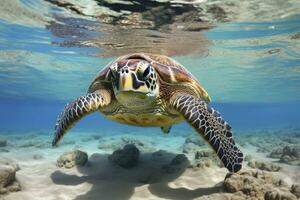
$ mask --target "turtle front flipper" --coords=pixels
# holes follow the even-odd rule
[[[206,102],[196,97],[189,95],[182,95],[171,98],[171,106],[180,113],[181,113],[188,123],[195,128],[197,132],[201,134],[206,141],[211,145],[226,168],[231,172],[236,172],[240,170],[242,166],[243,158],[243,154],[240,150],[236,145],[233,139],[231,129],[227,122],[224,121],[218,112],[208,106]]]
[[[102,91],[95,93],[88,93],[87,95],[78,97],[78,98],[73,101],[65,106],[64,110],[59,116],[55,127],[55,131],[54,138],[52,142],[52,146],[55,146],[63,136],[69,129],[75,125],[75,123],[88,114],[96,111],[100,108],[104,106],[109,104],[111,99],[110,94],[106,91],[102,90]]]

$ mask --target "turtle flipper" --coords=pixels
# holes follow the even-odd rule
[[[171,130],[172,126],[168,125],[170,126],[166,126],[160,127],[164,134],[169,134],[170,130]]]
[[[96,111],[103,106],[104,106],[110,103],[110,96],[106,93],[108,92],[102,92],[97,93],[90,93],[84,96],[81,96],[65,106],[64,110],[59,116],[56,123],[55,130],[54,138],[52,142],[52,146],[55,146],[63,136],[70,128],[74,126],[76,122],[86,115],[95,111]]]
[[[189,95],[181,95],[171,99],[172,107],[174,108],[183,115],[186,120],[192,126],[205,138],[213,148],[224,165],[230,172],[236,172],[240,170],[242,166],[243,158],[243,154],[236,145],[232,137],[231,127],[222,118],[218,112],[208,106],[206,102],[196,97]]]

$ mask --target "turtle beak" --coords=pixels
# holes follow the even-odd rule
[[[131,91],[133,89],[132,78],[130,75],[131,74],[120,74],[119,85],[119,90],[122,91]]]
[[[143,82],[139,80],[134,72],[127,70],[129,69],[123,69],[125,70],[121,70],[119,76],[119,92],[123,92],[130,91],[137,92],[148,93],[148,90],[144,82]]]

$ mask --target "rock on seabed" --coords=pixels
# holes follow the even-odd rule
[[[10,192],[20,191],[21,190],[21,186],[18,181],[17,181],[15,176],[17,171],[20,169],[14,165],[10,165],[9,163],[0,163],[0,195],[2,194],[6,194]]]
[[[133,144],[128,144],[124,146],[123,149],[119,149],[113,152],[114,153],[107,158],[113,163],[119,166],[127,169],[132,168],[138,165],[138,164],[140,153],[139,149]]]
[[[279,158],[281,163],[282,162],[287,164],[296,165],[300,165],[300,145],[287,145],[282,148],[277,148],[272,151],[269,155],[272,158]]]
[[[248,162],[248,166],[250,166],[252,168],[256,168],[262,170],[264,170],[272,172],[276,172],[282,169],[281,168],[281,167],[277,165],[275,165],[271,163],[265,162],[261,162],[252,160]]]
[[[0,139],[0,147],[6,147],[7,145],[7,140],[3,139]]]
[[[88,157],[87,153],[79,150],[73,150],[75,151],[66,152],[62,155],[61,155],[57,161],[57,165],[58,167],[71,168],[77,166],[81,166],[85,165],[88,159]]]
[[[243,171],[239,173],[231,174],[227,174],[223,185],[226,192],[233,193],[231,199],[264,200],[297,200],[297,198],[290,190],[287,184],[283,180],[275,178],[272,174],[263,171],[253,170],[249,170],[247,171]]]

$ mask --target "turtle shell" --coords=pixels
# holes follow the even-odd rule
[[[154,67],[156,71],[159,75],[162,80],[167,83],[176,84],[187,83],[191,87],[198,93],[199,97],[206,101],[206,102],[210,102],[210,98],[208,94],[205,90],[199,83],[195,77],[190,73],[180,64],[171,58],[166,56],[156,54],[140,53],[133,54],[129,54],[118,58],[107,65],[104,69],[100,71],[96,78],[90,87],[89,92],[91,92],[91,86],[98,80],[107,80],[109,71],[109,67],[113,64],[122,60],[129,59],[142,59],[148,61]]]

